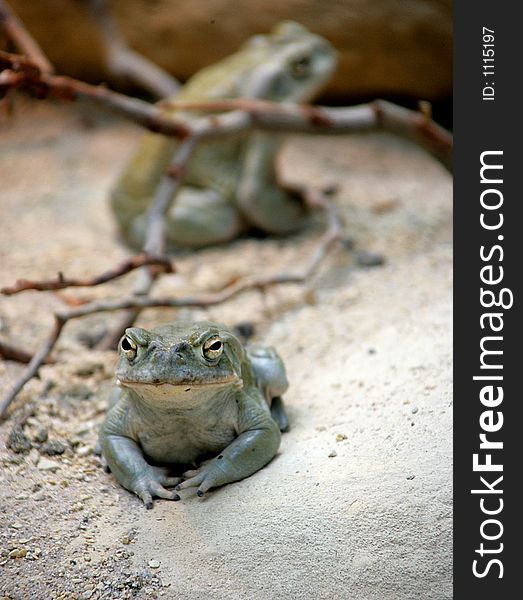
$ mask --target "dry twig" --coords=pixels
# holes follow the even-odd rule
[[[39,71],[35,64],[17,55],[0,52],[0,69],[4,69],[0,82],[0,90],[16,88],[32,94],[39,98],[54,98],[62,100],[84,100],[115,111],[152,131],[184,139],[192,135],[201,140],[242,133],[256,129],[292,133],[327,134],[345,134],[380,129],[385,129],[401,135],[415,139],[450,169],[453,137],[421,112],[414,111],[380,100],[358,106],[329,108],[325,107],[253,100],[240,101],[241,109],[235,109],[217,115],[203,116],[189,122],[181,117],[171,115],[159,106],[114,92],[103,86],[94,86],[71,78],[48,75]],[[216,106],[226,106],[220,103],[187,104],[194,110],[216,110]],[[231,101],[231,107],[238,101]]]
[[[36,65],[42,74],[52,74],[54,70],[50,62],[38,44],[26,29],[22,23],[10,8],[5,0],[0,0],[0,31],[3,30],[8,39],[12,41],[19,51],[23,54]]]
[[[162,272],[169,273],[175,272],[171,259],[165,256],[157,256],[145,254],[141,254],[128,258],[116,267],[97,276],[89,278],[77,279],[69,279],[64,277],[60,272],[55,279],[36,281],[22,279],[18,280],[13,286],[1,288],[0,293],[4,295],[12,295],[29,290],[46,291],[64,289],[70,287],[92,287],[100,285],[120,277],[136,269],[146,266],[151,266],[160,267]]]
[[[11,403],[23,388],[27,382],[37,375],[40,368],[47,360],[65,324],[58,315],[55,315],[55,322],[52,334],[49,338],[32,358],[25,372],[16,382],[12,389],[6,395],[0,404],[0,419],[4,417],[7,410]]]
[[[105,0],[87,0],[86,4],[90,12],[97,23],[104,41],[106,54],[105,58],[108,69],[116,78],[123,78],[137,84],[158,98],[163,98],[171,96],[179,90],[180,86],[174,77],[129,47],[120,32],[108,8]]]

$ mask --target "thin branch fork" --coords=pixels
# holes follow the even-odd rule
[[[170,258],[165,256],[157,256],[144,253],[128,258],[116,267],[101,274],[93,277],[73,279],[66,278],[60,272],[55,279],[43,280],[37,281],[21,279],[16,282],[13,286],[1,288],[0,293],[7,296],[12,295],[29,290],[46,291],[64,289],[70,287],[91,287],[103,284],[120,277],[136,269],[146,266],[155,266],[165,273],[172,273],[176,271]]]
[[[452,146],[452,135],[430,119],[430,112],[423,108],[417,112],[380,100],[354,107],[330,108],[280,103],[249,99],[223,100],[210,102],[187,104],[163,102],[156,106],[109,90],[103,86],[93,86],[71,78],[52,76],[53,68],[44,53],[4,0],[0,0],[0,24],[8,36],[27,57],[0,52],[0,70],[7,69],[13,72],[0,83],[0,92],[3,87],[24,89],[40,98],[51,97],[66,100],[84,99],[110,108],[152,130],[166,135],[182,137],[197,133],[200,137],[225,135],[255,128],[291,132],[342,134],[382,127],[414,138],[446,165],[450,165]],[[187,123],[166,114],[165,107],[202,111],[231,111],[232,114],[204,118],[195,124],[194,129],[187,127]],[[107,10],[103,20],[107,35],[114,28],[109,22]],[[97,8],[100,15],[100,0],[91,0],[93,10]]]
[[[103,284],[120,277],[134,270],[147,266],[156,268],[150,270],[156,275],[163,273],[175,273],[175,267],[170,257],[143,253],[131,257],[125,260],[116,267],[101,274],[90,278],[76,279],[66,279],[61,272],[55,279],[37,281],[20,279],[13,286],[1,288],[0,293],[7,296],[30,290],[43,291],[50,291],[63,289],[71,287],[93,287]],[[0,357],[4,359],[22,363],[30,363],[33,356],[25,351],[10,344],[0,341]],[[51,365],[54,361],[48,358],[44,362]]]
[[[138,84],[158,98],[170,97],[180,89],[180,85],[175,78],[145,57],[130,48],[121,33],[107,5],[106,0],[86,0],[85,3],[90,13],[97,23],[105,45],[105,56],[107,67],[115,77],[126,79]]]
[[[19,51],[24,54],[37,66],[41,73],[45,74],[49,74],[53,73],[54,69],[47,57],[38,44],[24,26],[23,24],[14,13],[5,0],[0,0],[0,30],[3,30],[8,39],[12,41]]]
[[[23,56],[6,52],[0,50],[0,72],[4,70],[9,73],[9,79],[0,81],[0,93],[6,89],[20,89],[40,99],[46,98],[67,101],[85,100],[91,103],[114,111],[153,131],[181,138],[188,136],[191,132],[187,125],[180,120],[176,120],[165,115],[158,107],[145,101],[112,91],[103,85],[94,86],[69,77],[49,75],[41,72],[37,65]]]
[[[0,90],[16,88],[24,90],[40,98],[53,98],[72,101],[80,99],[111,109],[152,131],[184,139],[194,134],[200,139],[215,138],[242,133],[255,129],[293,133],[326,134],[345,134],[382,128],[415,139],[449,168],[451,161],[452,135],[431,120],[425,112],[415,111],[381,100],[353,107],[325,107],[253,100],[220,101],[194,104],[169,103],[169,107],[203,111],[230,110],[226,113],[201,117],[189,120],[178,115],[171,115],[160,105],[156,105],[112,91],[103,86],[95,86],[67,77],[59,77],[41,73],[35,64],[23,57],[0,51],[0,68],[10,71],[10,78],[0,82]]]
[[[247,98],[238,98],[195,103],[188,103],[172,101],[161,101],[158,105],[171,111],[218,112],[229,111],[229,121],[221,124],[230,128],[231,133],[250,128],[312,134],[318,133],[343,134],[383,129],[415,141],[451,170],[451,162],[453,146],[453,135],[431,119],[429,103],[420,102],[420,110],[414,111],[384,100],[375,100],[366,104],[349,107],[327,107],[304,105],[293,103],[279,103]],[[207,123],[203,120],[195,125],[195,130],[202,128],[201,136],[213,136],[212,132],[207,132]],[[248,124],[237,116],[238,112],[248,114],[250,118]],[[212,125],[217,127],[216,135],[221,123],[215,118]],[[233,132],[235,119],[239,128]]]

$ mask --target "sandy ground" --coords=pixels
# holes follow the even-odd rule
[[[212,492],[202,499],[185,492],[181,502],[158,501],[150,512],[103,471],[93,450],[113,380],[114,354],[90,351],[82,343],[108,329],[117,315],[100,315],[68,324],[55,356],[57,364],[43,368],[40,379],[32,381],[15,402],[8,421],[0,425],[0,594],[9,599],[86,598],[275,599],[427,600],[451,598],[451,494],[451,179],[441,166],[412,145],[382,133],[341,138],[293,138],[282,151],[281,168],[286,179],[315,185],[338,184],[335,201],[355,247],[384,255],[385,265],[369,268],[359,267],[353,253],[343,246],[331,254],[308,285],[279,286],[264,293],[252,292],[209,310],[149,310],[139,321],[145,328],[179,317],[216,319],[232,324],[253,322],[256,341],[275,345],[285,360],[291,385],[285,399],[293,428],[284,436],[279,455],[265,468],[248,479]],[[139,136],[139,130],[125,122],[76,108],[21,102],[12,122],[2,125],[0,141],[1,286],[18,278],[97,274],[127,256],[116,238],[106,199],[108,189]],[[301,234],[285,239],[242,239],[233,244],[177,257],[178,273],[163,278],[157,293],[183,294],[219,288],[224,282],[253,271],[268,273],[298,269],[312,252],[323,227],[318,218]],[[118,296],[131,288],[134,274],[97,289],[75,289],[56,295],[31,292],[0,300],[0,337],[33,352],[51,328],[51,310],[62,305],[62,297],[86,299]],[[5,391],[23,370],[20,364],[0,362],[0,387]],[[25,453],[6,449],[8,437],[24,417]]]

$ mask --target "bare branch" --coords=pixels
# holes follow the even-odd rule
[[[95,86],[69,77],[48,75],[40,71],[37,65],[22,56],[0,51],[0,70],[6,69],[12,71],[17,77],[11,76],[10,83],[0,82],[0,91],[5,88],[20,89],[29,93],[40,99],[48,98],[66,101],[84,100],[96,105],[112,110],[124,116],[153,131],[182,138],[188,136],[191,132],[187,125],[180,120],[176,120],[165,115],[158,107],[145,101],[112,91],[103,85]]]
[[[0,293],[4,295],[13,295],[28,290],[46,291],[63,289],[70,287],[91,287],[103,284],[120,277],[134,270],[147,265],[152,266],[161,267],[162,272],[170,273],[174,272],[174,267],[170,258],[163,256],[155,256],[144,253],[129,258],[116,267],[97,276],[89,278],[79,279],[66,279],[61,272],[55,279],[35,281],[19,279],[14,286],[1,288]]]
[[[41,74],[34,64],[16,55],[0,52],[0,68],[9,69],[13,74],[8,81],[0,84],[0,89],[13,86],[33,94],[40,98],[48,97],[64,100],[82,99],[116,111],[151,130],[165,135],[185,138],[194,135],[201,139],[217,138],[240,133],[255,129],[293,133],[326,134],[346,134],[383,128],[404,136],[413,138],[450,168],[453,143],[451,134],[435,123],[424,112],[413,111],[382,100],[351,107],[325,107],[253,100],[222,101],[189,105],[170,103],[171,108],[189,107],[193,110],[203,111],[207,109],[215,111],[221,108],[238,106],[242,107],[222,114],[201,117],[190,121],[179,116],[172,116],[159,106],[114,92],[102,86],[93,86],[74,79]]]
[[[14,43],[18,50],[27,56],[39,69],[41,73],[47,74],[51,74],[54,70],[52,65],[38,44],[24,26],[9,6],[5,0],[0,0],[0,30],[3,30],[8,38]]]
[[[90,12],[97,23],[104,40],[107,66],[111,73],[118,78],[122,78],[132,81],[151,93],[157,98],[163,98],[172,96],[179,90],[180,85],[174,77],[140,54],[129,48],[108,8],[105,0],[87,0],[86,3]]]
[[[197,112],[209,112],[236,111],[228,114],[229,120],[226,125],[231,133],[250,128],[304,133],[345,134],[379,129],[383,129],[414,140],[450,169],[453,145],[453,135],[430,118],[430,103],[421,102],[419,111],[413,111],[384,100],[378,100],[357,106],[331,108],[290,103],[276,103],[257,99],[242,98],[220,100],[198,103],[188,103],[168,101],[159,102],[159,106],[174,110],[189,110]],[[250,116],[250,121],[247,125],[238,118],[238,129],[234,130],[234,119],[231,115],[236,115],[240,111]],[[212,124],[219,128],[220,122],[216,117]],[[202,137],[207,135],[212,136],[212,132],[201,132]]]
[[[9,391],[0,404],[0,419],[3,418],[9,406],[23,388],[27,382],[37,375],[40,368],[48,359],[51,352],[54,347],[66,322],[59,316],[55,314],[55,323],[52,331],[47,341],[43,344],[38,352],[32,358],[25,372],[22,376]]]
[[[163,253],[165,250],[166,238],[164,218],[166,213],[179,190],[185,177],[188,163],[199,140],[194,134],[183,142],[179,147],[169,167],[158,188],[158,190],[147,214],[147,227],[144,251],[149,253],[156,252]]]

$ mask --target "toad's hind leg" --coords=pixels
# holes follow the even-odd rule
[[[280,431],[284,432],[289,430],[289,420],[281,397],[288,387],[288,381],[286,375],[285,368],[282,360],[274,348],[270,347],[255,346],[248,349],[247,354],[256,377],[257,385],[262,392],[270,408],[273,420],[278,424]]]
[[[251,224],[270,234],[283,235],[297,231],[303,226],[306,212],[302,202],[278,186],[274,163],[280,141],[274,137],[274,133],[258,132],[250,136],[245,151],[240,180],[237,191],[237,203],[246,220]]]
[[[237,209],[218,192],[209,188],[203,189],[190,186],[183,186],[180,190],[166,216],[165,221],[166,225],[167,241],[170,248],[183,247],[196,248],[228,241],[237,236],[243,230],[243,222]],[[146,222],[146,211],[134,220],[129,236],[136,246],[145,238]]]
[[[168,241],[174,245],[189,247],[199,247],[228,241],[236,237],[241,231],[243,226],[239,211],[217,191],[210,189],[203,189],[185,186],[180,191],[167,215],[166,221]]]

